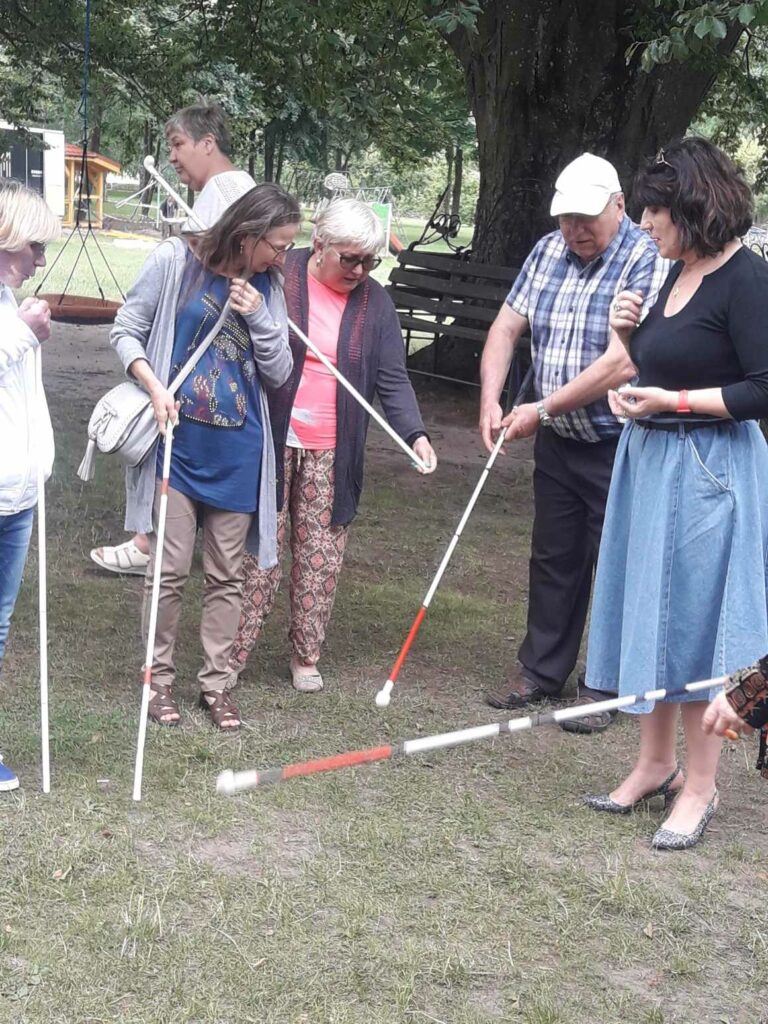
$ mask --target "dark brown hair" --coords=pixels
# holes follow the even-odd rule
[[[206,268],[219,272],[224,268],[230,268],[242,262],[241,249],[244,240],[250,237],[258,241],[275,228],[286,225],[300,223],[301,215],[298,200],[275,184],[266,182],[252,188],[230,206],[212,227],[196,236],[195,255]]]
[[[752,224],[753,214],[752,194],[741,169],[721,150],[708,140],[698,137],[690,137],[666,145],[636,178],[632,200],[644,207],[666,207],[678,230],[682,251],[692,250],[701,256],[712,256],[720,252],[729,241],[746,233]]]

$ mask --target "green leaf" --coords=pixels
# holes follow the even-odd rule
[[[727,27],[724,21],[718,18],[712,18],[712,26],[709,34],[714,38],[722,39],[726,37],[727,33]]]
[[[707,16],[696,23],[693,28],[694,34],[698,39],[703,39],[710,34],[714,20],[711,16]]]
[[[742,4],[738,10],[738,20],[742,25],[747,26],[756,18],[756,13],[755,4]]]

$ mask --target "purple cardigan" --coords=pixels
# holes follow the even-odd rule
[[[337,368],[371,404],[377,393],[388,422],[410,446],[426,433],[412,386],[406,371],[404,343],[395,307],[383,287],[369,277],[350,293],[341,321],[337,355]],[[336,401],[337,440],[335,460],[335,481],[332,525],[347,525],[355,517],[363,486],[364,452],[369,416],[355,399],[339,384]],[[282,505],[284,485],[283,456],[292,408],[303,370],[306,348],[293,331],[289,331],[289,340],[294,360],[293,371],[285,384],[268,396],[277,463],[278,507]],[[285,293],[288,315],[305,334],[308,330],[308,303],[307,268],[312,249],[299,249],[288,252],[285,264]]]

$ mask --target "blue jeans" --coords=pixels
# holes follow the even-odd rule
[[[34,519],[34,507],[14,514],[0,516],[0,665],[3,658],[12,614],[20,587]]]

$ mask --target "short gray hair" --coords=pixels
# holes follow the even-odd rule
[[[0,250],[8,252],[18,252],[31,243],[46,244],[57,239],[61,232],[60,222],[39,194],[16,180],[10,179],[0,181]]]
[[[358,247],[363,251],[371,254],[379,252],[386,242],[384,225],[368,204],[355,199],[339,199],[333,201],[322,210],[316,219],[311,241],[319,241],[325,245],[336,245],[346,242]]]
[[[165,136],[174,131],[180,131],[190,136],[195,143],[207,135],[212,135],[222,154],[228,157],[232,154],[232,140],[225,112],[219,104],[202,101],[196,104],[177,110],[165,123]]]

